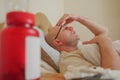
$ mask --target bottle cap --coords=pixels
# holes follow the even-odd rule
[[[14,25],[12,24],[19,25],[23,25],[28,24],[32,26],[36,25],[35,24],[35,15],[31,13],[27,12],[19,11],[15,11],[7,13],[7,18],[6,22],[7,20],[7,25]]]

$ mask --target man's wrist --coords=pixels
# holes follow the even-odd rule
[[[76,21],[80,22],[80,23],[84,21],[82,18],[78,17],[77,16]]]
[[[105,35],[101,35],[98,40],[98,44],[100,45],[105,44],[112,43],[112,40],[109,36]]]

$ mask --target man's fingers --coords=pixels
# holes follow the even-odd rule
[[[84,41],[82,42],[83,46],[85,44],[92,44],[94,42],[90,41]]]
[[[65,24],[67,18],[68,20],[69,16],[66,14],[57,22],[56,26],[60,26],[64,24]]]
[[[56,25],[57,26],[66,25],[72,22],[76,19],[73,15],[69,14],[65,14],[58,22]]]

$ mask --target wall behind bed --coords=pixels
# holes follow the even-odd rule
[[[71,13],[84,16],[88,17],[93,20],[99,23],[108,27],[110,31],[110,38],[111,36],[113,40],[115,40],[120,39],[120,0],[63,0],[65,1],[64,5],[66,14],[67,13]],[[74,23],[71,25],[75,26],[75,30],[80,34],[82,40],[92,38],[93,36],[88,30],[84,30],[87,28],[85,28],[81,25],[78,24],[78,23]]]
[[[43,12],[49,19],[53,25],[55,25],[59,18],[63,15],[64,11],[64,0],[29,0],[29,12],[35,13],[39,12]],[[0,22],[6,21],[5,20],[5,11],[4,4],[4,0],[0,0]]]
[[[120,0],[30,0],[29,3],[29,11],[33,13],[39,12],[40,11],[44,13],[46,15],[53,25],[55,25],[59,18],[65,13],[71,13],[88,17],[99,23],[108,27],[110,31],[110,35],[114,41],[115,40],[120,39],[120,8]],[[93,34],[90,34],[92,33],[88,31],[90,30],[84,30],[87,29],[83,27],[77,23],[73,23],[74,27],[75,25],[75,29],[80,35],[82,40],[91,38],[92,36],[93,38]],[[0,22],[6,21],[5,20],[5,13],[4,4],[4,0],[0,0]]]
[[[55,25],[59,18],[63,15],[64,11],[64,0],[30,0],[30,6],[29,4],[30,8],[30,12],[34,12],[35,13],[40,11],[44,13],[49,19],[51,21],[52,25]]]

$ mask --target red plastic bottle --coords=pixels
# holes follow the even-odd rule
[[[35,18],[33,14],[27,12],[17,11],[12,11],[14,12],[9,12],[7,15],[7,26],[1,33],[1,41],[0,39],[1,47],[0,45],[1,50],[0,54],[1,58],[0,65],[1,74],[0,75],[1,79],[0,80],[40,80],[40,46],[39,37],[39,33],[34,29],[33,28],[35,24]]]

